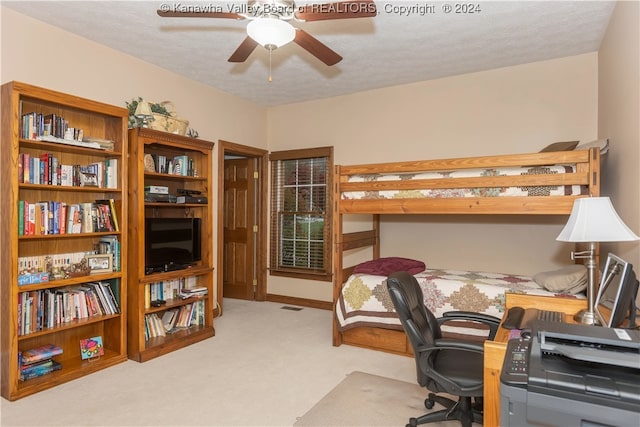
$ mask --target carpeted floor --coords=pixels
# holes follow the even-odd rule
[[[298,427],[320,426],[402,426],[406,424],[410,417],[417,417],[427,412],[424,406],[424,401],[428,393],[426,389],[422,388],[415,383],[411,383],[355,371],[350,374],[306,413],[293,424]],[[437,404],[434,410],[442,409]]]

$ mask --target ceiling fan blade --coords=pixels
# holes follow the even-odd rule
[[[296,11],[295,16],[297,19],[305,21],[313,21],[328,20],[356,18],[373,17],[377,15],[376,3],[372,0],[354,0],[321,4],[311,4],[302,6]]]
[[[228,60],[228,62],[244,62],[258,45],[258,43],[250,37],[248,35]]]
[[[297,44],[327,65],[330,66],[334,65],[342,60],[342,57],[334,51],[302,29],[296,28],[296,33],[294,41]]]
[[[212,18],[235,19],[240,20],[245,19],[243,16],[237,13],[225,12],[186,12],[167,10],[162,10],[158,9],[157,14],[161,17],[178,17],[185,18],[183,17],[194,18]]]

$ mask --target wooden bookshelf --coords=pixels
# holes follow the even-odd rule
[[[129,129],[130,162],[129,167],[129,233],[131,245],[128,262],[130,283],[128,295],[129,313],[128,336],[128,354],[130,359],[143,362],[214,336],[213,313],[215,306],[215,295],[213,291],[212,192],[212,156],[214,143],[146,128]],[[147,273],[145,262],[145,218],[201,218],[201,260],[182,270]],[[146,316],[155,315],[161,317],[168,310],[181,308],[199,303],[204,311],[203,315],[189,326],[175,329],[163,336],[153,336],[146,322]],[[163,295],[164,305],[157,307],[151,306],[151,287],[177,281],[191,281],[190,286],[207,287],[207,294],[197,298],[182,299],[169,295]],[[208,203],[179,203],[164,201],[145,201],[145,186],[166,186],[170,195],[177,196],[178,189],[199,191],[200,195],[207,198]],[[173,171],[161,170],[157,162],[160,157],[170,160],[179,156],[187,156],[191,165],[187,175],[177,174]],[[150,157],[154,159],[153,168],[149,168]]]
[[[1,217],[2,249],[1,253],[2,271],[0,285],[2,327],[0,334],[1,358],[1,395],[8,400],[15,400],[114,365],[127,360],[126,342],[127,246],[127,211],[127,125],[128,113],[126,109],[18,82],[2,84],[1,149]],[[61,219],[60,214],[72,205],[93,202],[99,199],[113,199],[118,228],[106,231],[84,228],[74,235],[67,230],[56,229],[54,234],[25,234],[24,202],[51,202],[53,218]],[[24,325],[23,306],[31,301],[35,304],[42,295],[60,293],[97,281],[108,283],[116,297],[120,312],[105,314],[98,312],[63,319],[52,315],[52,311],[42,306],[32,314],[28,329]],[[40,265],[38,269],[50,271],[49,280],[37,283],[19,284],[25,276],[24,257],[60,256],[64,254],[92,254],[102,238],[108,237],[119,242],[119,270],[93,275],[83,273],[65,277],[66,267],[58,264],[55,269]],[[34,160],[48,154],[60,165],[86,165],[118,161],[113,182],[95,187],[79,186],[77,181],[70,184],[52,176],[62,169],[51,169],[52,175],[33,180],[24,174],[25,154]],[[38,118],[54,114],[65,119],[70,127],[82,130],[84,139],[90,138],[111,141],[112,145],[105,149],[82,143],[63,141],[51,142],[35,140],[33,132],[25,132],[23,116],[29,112]],[[62,365],[62,369],[28,380],[20,381],[19,352],[54,343],[64,351],[53,359]],[[80,340],[98,336],[102,337],[105,355],[89,360],[81,359]],[[28,294],[34,299],[25,299]]]

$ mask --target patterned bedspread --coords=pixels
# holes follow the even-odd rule
[[[488,314],[501,318],[504,311],[505,291],[541,295],[554,295],[541,287],[529,277],[509,274],[433,269],[428,269],[415,275],[423,291],[426,306],[439,318],[447,311],[470,311]],[[386,277],[366,274],[353,274],[344,285],[340,296],[336,304],[336,310],[339,326],[341,330],[362,326],[369,326],[403,330],[395,311],[385,284]],[[457,330],[457,332],[478,335],[477,331],[470,330],[464,331]]]
[[[449,198],[482,197],[543,196],[562,196],[586,194],[586,189],[578,185],[559,186],[534,186],[512,187],[496,187],[440,189],[392,190],[368,191],[353,191],[343,192],[341,198],[346,199],[381,199],[404,198]],[[569,165],[552,165],[548,166],[519,168],[463,169],[459,170],[417,173],[353,175],[349,179],[349,183],[360,182],[384,182],[452,178],[485,177],[573,173],[575,168]]]

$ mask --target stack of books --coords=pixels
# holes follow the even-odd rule
[[[166,331],[161,318],[159,317],[157,313],[153,313],[145,315],[145,339],[147,340],[151,338],[166,336]]]
[[[208,293],[208,289],[207,288],[203,286],[204,287],[199,287],[188,289],[181,289],[179,293],[180,298],[185,299],[193,297],[201,297],[207,294]]]
[[[62,368],[61,364],[53,360],[53,357],[62,354],[63,351],[61,347],[52,344],[48,344],[40,347],[24,351],[19,353],[20,380],[24,381],[33,378],[45,375]]]

